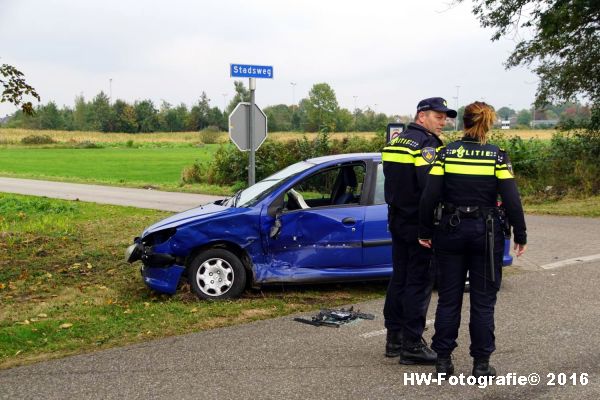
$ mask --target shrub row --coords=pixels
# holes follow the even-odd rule
[[[600,135],[587,133],[568,135],[556,133],[550,141],[537,139],[522,140],[518,137],[505,138],[501,133],[494,133],[489,140],[505,149],[509,154],[522,194],[543,198],[561,197],[567,194],[587,196],[600,193]],[[289,142],[279,142],[267,140],[256,153],[256,181],[260,180],[293,163],[310,158],[327,155],[358,152],[380,152],[384,145],[384,134],[380,133],[371,141],[358,136],[350,136],[341,140],[331,140],[326,133],[321,133],[313,140],[308,140],[306,136]],[[235,189],[245,187],[247,180],[248,152],[241,152],[233,146],[221,146],[211,161],[206,163],[196,163],[185,168],[182,172],[183,183],[202,183],[233,186]],[[449,137],[450,142],[458,137]]]

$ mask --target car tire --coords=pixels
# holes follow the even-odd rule
[[[218,248],[220,249],[209,249],[198,254],[192,261],[188,270],[188,278],[192,289],[199,298],[209,300],[217,300],[234,298],[239,296],[243,292],[246,282],[246,271],[242,263],[238,257],[230,251]]]

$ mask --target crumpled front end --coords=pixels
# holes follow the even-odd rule
[[[169,241],[176,232],[176,228],[171,228],[160,231],[154,232],[142,238],[136,238],[133,244],[128,247],[125,254],[126,261],[130,263],[141,260],[143,264],[141,268],[141,273],[145,283],[148,287],[162,293],[175,294],[181,276],[185,269],[184,264],[185,257],[178,257],[173,251],[169,243]]]

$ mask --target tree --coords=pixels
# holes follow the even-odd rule
[[[517,123],[518,125],[522,125],[529,126],[530,123],[532,118],[531,117],[531,112],[528,110],[523,110],[519,111],[517,115]]]
[[[91,126],[91,122],[92,116],[91,110],[83,95],[80,95],[75,97],[75,105],[73,113],[73,130],[92,130]]]
[[[348,109],[344,108],[340,108],[336,114],[336,130],[339,132],[346,132],[350,131],[353,124],[354,118]]]
[[[284,131],[290,131],[292,128],[292,115],[293,113],[291,107],[284,104],[278,104],[280,105],[270,106],[265,108],[264,112],[267,117],[268,129],[269,132]]]
[[[117,132],[133,133],[137,132],[138,126],[136,118],[136,114],[135,109],[124,101],[119,99],[114,102],[112,107],[114,115],[115,121],[114,131]]]
[[[208,117],[208,125],[218,127],[222,131],[228,131],[228,118],[219,108],[215,106],[215,107],[211,108]]]
[[[210,100],[207,96],[205,92],[203,91],[196,105],[191,108],[187,123],[187,128],[194,131],[203,129],[209,125],[209,115],[211,110],[210,103],[209,105]]]
[[[335,93],[331,87],[326,83],[314,84],[309,93],[309,98],[307,104],[307,129],[313,131],[320,131],[325,130],[330,132],[335,130],[336,115],[338,111],[338,104]]]
[[[37,111],[37,116],[39,120],[39,129],[59,129],[63,128],[64,123],[61,115],[56,104],[52,101],[44,106],[39,107]]]
[[[159,128],[159,123],[157,111],[152,101],[150,100],[144,100],[142,101],[136,101],[134,105],[135,115],[136,113],[137,128],[137,132],[154,132]]]
[[[574,99],[579,94],[591,99],[597,108],[600,102],[600,37],[598,33],[600,28],[600,2],[596,0],[474,0],[473,12],[479,19],[482,26],[496,29],[491,40],[497,40],[504,36],[518,37],[513,33],[522,28],[525,32],[532,31],[533,38],[527,39],[519,39],[513,52],[506,61],[506,67],[510,68],[521,65],[536,65],[533,69],[540,79],[536,95],[536,104],[540,106],[555,101]]]
[[[114,131],[114,115],[110,105],[110,100],[107,94],[106,95],[102,90],[92,101],[89,107],[92,117],[92,130],[99,130],[103,132],[109,132]]]
[[[31,102],[23,102],[23,96],[31,96],[40,101],[40,97],[33,87],[26,83],[24,76],[24,74],[14,67],[7,64],[2,64],[0,67],[0,83],[3,87],[2,95],[0,99],[0,103],[5,102],[9,102],[17,106],[21,105],[21,108],[24,113],[29,115],[33,114],[33,106]]]
[[[497,110],[497,114],[500,119],[505,120],[507,120],[512,116],[516,114],[515,110],[504,106]]]
[[[229,115],[237,105],[240,102],[250,102],[250,92],[244,85],[242,81],[234,81],[234,86],[236,94],[230,102],[227,108],[227,115]]]

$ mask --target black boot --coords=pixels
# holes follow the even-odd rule
[[[400,354],[402,343],[402,338],[401,331],[395,331],[387,330],[386,344],[385,355],[387,357],[398,357]]]
[[[452,360],[450,356],[446,357],[440,357],[438,356],[436,363],[436,372],[439,374],[446,374],[446,377],[450,376],[454,374],[454,366],[452,362]]]
[[[428,347],[424,339],[417,342],[409,342],[403,339],[403,345],[400,354],[400,364],[409,365],[419,364],[424,365],[432,365],[436,363],[437,353]]]
[[[484,358],[478,358],[474,359],[472,375],[477,378],[483,376],[489,376],[493,377],[496,376],[496,371],[494,367],[490,366],[489,361],[489,357]]]

